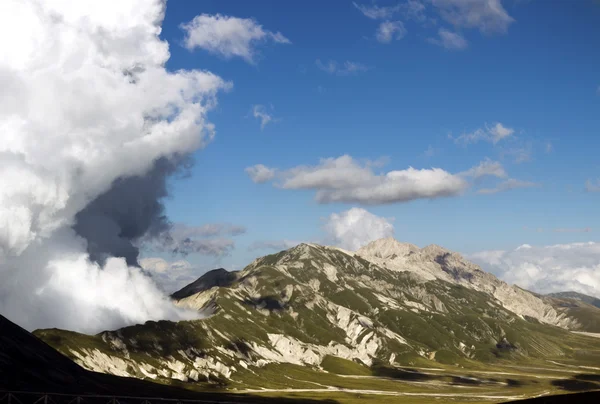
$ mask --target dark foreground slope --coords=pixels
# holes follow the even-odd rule
[[[37,400],[39,396],[28,395],[23,392],[35,392],[89,395],[152,397],[193,400],[200,402],[261,403],[303,403],[312,401],[280,398],[272,399],[247,395],[212,393],[199,393],[183,389],[130,378],[126,378],[92,372],[85,370],[28,332],[0,315],[0,402],[6,391],[21,392],[15,395],[24,404]],[[51,396],[53,402],[71,401],[74,397]],[[335,403],[330,400],[324,401],[313,400],[314,403]]]

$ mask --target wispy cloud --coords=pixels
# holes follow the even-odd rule
[[[260,121],[261,131],[265,128],[267,124],[278,121],[279,119],[274,117],[267,109],[264,105],[254,105],[252,109],[253,116]]]
[[[502,182],[497,186],[493,188],[485,188],[477,190],[477,193],[482,194],[493,194],[521,188],[525,188],[540,187],[541,185],[537,183],[525,181],[520,180],[512,178]]]
[[[464,133],[455,138],[450,135],[449,136],[456,143],[466,145],[476,143],[480,141],[487,141],[496,144],[501,141],[508,138],[514,134],[515,130],[505,126],[501,123],[498,122],[491,126],[491,127],[486,124],[483,128],[479,128],[471,132]]]
[[[404,25],[401,21],[385,21],[380,23],[376,32],[376,39],[381,43],[389,43],[393,40],[400,40],[406,35],[407,31]]]
[[[600,179],[594,181],[590,180],[587,180],[585,184],[585,190],[588,192],[600,192]]]
[[[502,5],[501,0],[431,0],[432,5],[436,8],[441,17],[446,21],[456,27],[470,28],[474,28],[485,34],[506,33],[509,27],[515,20],[507,12]]]
[[[214,15],[202,14],[195,17],[191,21],[180,26],[185,33],[184,42],[185,47],[191,51],[197,48],[203,49],[211,53],[219,55],[227,59],[234,57],[239,57],[252,64],[256,62],[257,46],[269,42],[281,44],[291,44],[290,40],[279,32],[275,33],[265,29],[253,19],[232,17],[219,14]]]
[[[340,63],[336,61],[330,60],[326,62],[322,62],[319,58],[315,62],[316,66],[321,70],[331,74],[343,76],[354,75],[363,72],[367,71],[369,69],[366,65],[356,62],[347,61]]]
[[[392,6],[379,6],[375,4],[371,5],[364,5],[353,2],[353,5],[362,13],[367,17],[371,19],[388,19],[401,10],[401,5],[399,4]]]
[[[444,28],[440,28],[438,31],[438,38],[429,38],[428,41],[433,44],[440,46],[448,50],[463,50],[468,47],[468,43],[466,39],[461,35],[455,32],[450,31]]]

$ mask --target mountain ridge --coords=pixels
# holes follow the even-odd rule
[[[239,388],[262,385],[251,375],[274,366],[293,365],[323,371],[332,357],[363,369],[382,363],[391,366],[420,364],[424,366],[449,365],[473,366],[477,363],[568,355],[580,341],[565,329],[578,327],[579,323],[547,302],[522,289],[504,283],[457,254],[438,246],[418,247],[385,239],[357,252],[306,243],[255,260],[241,271],[229,272],[223,269],[211,271],[187,287],[191,294],[181,293],[176,305],[208,313],[205,319],[175,323],[163,321],[133,326],[92,336],[72,335],[54,343],[56,348],[88,369],[121,375],[158,380],[198,381],[204,378],[215,383],[228,383]],[[51,343],[64,333],[59,330],[38,330],[35,334]]]

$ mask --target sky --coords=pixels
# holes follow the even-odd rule
[[[600,165],[597,155],[600,127],[600,26],[600,5],[597,1],[435,0],[428,1],[298,2],[168,2],[161,37],[170,43],[169,69],[204,68],[234,83],[232,89],[218,98],[218,106],[208,116],[216,128],[215,139],[196,155],[190,177],[171,182],[171,195],[165,203],[170,220],[192,226],[223,222],[246,229],[235,236],[221,235],[236,244],[219,256],[191,254],[183,258],[200,272],[216,266],[239,270],[255,258],[306,240],[355,248],[356,242],[344,240],[349,225],[331,226],[331,221],[357,220],[344,213],[356,207],[392,224],[391,236],[421,246],[435,243],[470,256],[488,251],[512,251],[524,244],[540,247],[595,242],[600,224],[598,212]],[[403,181],[382,184],[387,190],[372,188],[389,172],[412,169],[421,170],[440,169],[442,173],[406,173]],[[373,237],[390,235],[389,227],[368,231],[370,220],[357,221],[365,243]],[[594,255],[595,285],[583,290],[600,293],[598,255]],[[492,173],[464,174],[477,167],[487,167]],[[365,184],[342,184],[366,174]],[[499,274],[505,272],[481,259]],[[158,256],[150,249],[143,256]],[[178,259],[162,254],[162,258],[172,261]],[[258,29],[264,36],[253,37]]]
[[[257,258],[307,241],[355,250],[377,238],[391,237],[423,247],[434,243],[460,253],[506,281],[540,293],[573,290],[600,297],[600,255],[598,201],[600,194],[599,134],[600,124],[600,3],[596,0],[567,1],[517,0],[285,1],[243,2],[239,1],[87,0],[5,0],[0,3],[0,297],[0,313],[29,330],[54,327],[92,333],[150,320],[195,318],[200,314],[175,308],[167,295],[215,267],[240,270]]]

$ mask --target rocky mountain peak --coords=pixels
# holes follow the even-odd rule
[[[368,256],[386,259],[392,259],[396,257],[404,257],[419,251],[418,247],[409,243],[403,243],[398,241],[392,237],[388,237],[373,241],[358,250],[357,253],[362,256]]]

